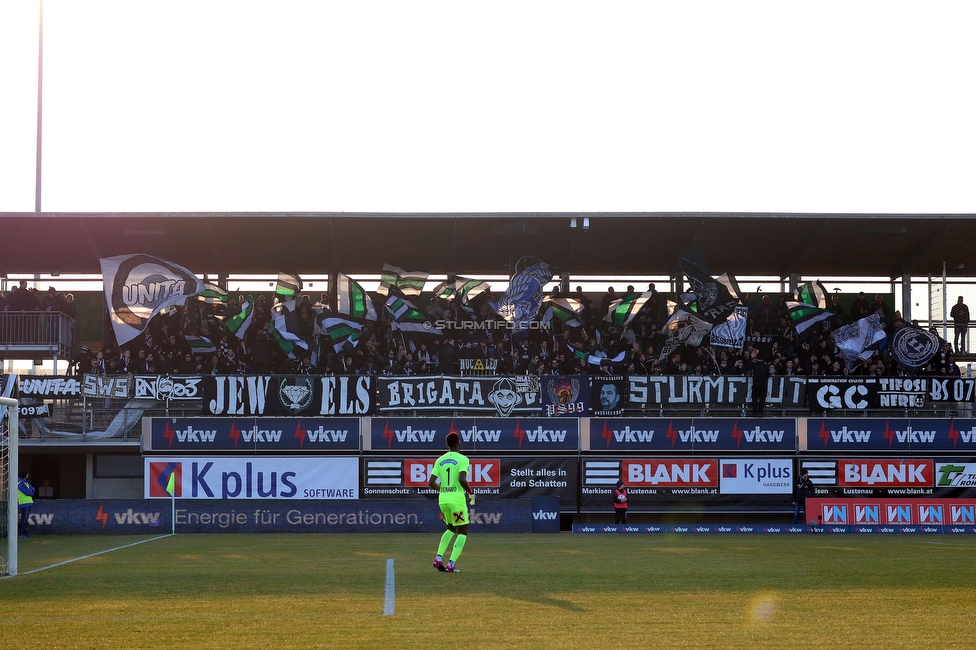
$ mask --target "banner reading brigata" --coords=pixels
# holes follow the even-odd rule
[[[753,418],[724,419],[720,418],[695,418],[691,419],[663,418],[591,418],[589,422],[590,450],[679,451],[728,451],[753,453],[768,451],[794,451],[797,447],[797,423],[795,419]]]
[[[180,451],[196,453],[211,453],[216,451],[263,452],[291,451],[317,453],[325,451],[360,451],[360,420],[356,418],[143,418],[143,452],[147,454]]]
[[[203,376],[203,410],[205,415],[228,416],[352,416],[367,415],[373,412],[375,378],[370,376],[248,375]]]
[[[461,438],[462,454],[474,451],[579,451],[580,427],[578,418],[490,418],[372,418],[370,424],[371,451],[402,450],[433,450],[441,453],[446,450],[446,435],[451,432],[457,432]]]
[[[350,456],[341,458],[269,457],[236,458],[226,457],[170,457],[145,459],[145,498],[205,499],[359,499],[359,473],[358,458]],[[175,495],[171,495],[167,490],[172,478]]]
[[[378,377],[378,411],[420,411],[443,410],[489,411],[503,417],[516,413],[540,413],[541,403],[539,392],[538,378],[518,377],[477,377],[422,376],[418,377]]]
[[[471,455],[468,481],[480,500],[482,496],[506,498],[555,496],[570,509],[575,508],[578,486],[578,463],[576,457],[485,457]],[[402,458],[398,457],[363,457],[363,498],[436,498],[437,492],[429,487],[428,482],[436,455],[425,457]]]

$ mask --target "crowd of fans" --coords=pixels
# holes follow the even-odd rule
[[[433,323],[445,324],[441,334],[401,332],[386,312],[383,297],[376,296],[378,320],[366,324],[356,345],[347,344],[337,351],[326,335],[314,335],[316,309],[329,301],[324,293],[317,304],[306,294],[297,303],[299,334],[312,344],[288,356],[276,342],[272,327],[271,299],[261,295],[255,301],[252,323],[241,339],[227,329],[225,320],[240,311],[243,295],[217,306],[191,298],[185,305],[154,317],[142,335],[122,346],[107,343],[96,351],[84,346],[71,365],[77,374],[344,374],[405,375],[460,374],[464,359],[482,360],[481,366],[501,374],[565,375],[587,374],[694,375],[736,375],[752,373],[761,362],[772,375],[826,376],[858,375],[894,376],[907,374],[884,347],[853,367],[843,359],[830,336],[834,329],[877,312],[889,337],[905,323],[898,311],[892,311],[879,293],[872,302],[861,292],[848,310],[841,308],[837,294],[830,296],[832,317],[799,336],[790,318],[786,295],[746,296],[743,302],[748,312],[746,343],[740,350],[710,344],[707,336],[700,346],[679,345],[666,355],[661,354],[667,335],[663,328],[668,317],[666,301],[650,284],[651,297],[629,325],[619,330],[604,318],[612,302],[636,291],[632,285],[620,296],[610,287],[597,304],[579,288],[568,295],[583,304],[579,326],[567,327],[554,320],[547,326],[514,331],[487,306],[492,294],[483,294],[469,304],[432,299],[418,305]],[[73,296],[59,293],[52,286],[42,298],[23,281],[6,298],[0,294],[0,310],[58,310],[74,318]],[[950,344],[943,341],[939,354],[919,374],[952,376],[960,373]],[[200,351],[199,341],[212,341],[213,350]]]

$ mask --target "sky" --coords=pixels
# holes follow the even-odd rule
[[[976,213],[976,126],[973,119],[976,71],[976,2],[628,2],[521,1],[463,2],[402,1],[46,0],[43,6],[42,212],[198,211],[495,212],[643,212]],[[37,129],[39,0],[0,0],[0,212],[34,212]]]

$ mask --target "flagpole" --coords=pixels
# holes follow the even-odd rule
[[[174,488],[173,493],[171,500],[171,534],[175,535],[175,505],[176,501],[175,492]]]

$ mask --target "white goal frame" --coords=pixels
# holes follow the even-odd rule
[[[18,549],[19,537],[18,533],[19,513],[19,506],[17,496],[18,491],[19,457],[18,447],[19,431],[19,419],[18,401],[12,398],[0,397],[0,406],[7,406],[8,416],[8,484],[7,488],[8,514],[7,548],[8,554],[7,563],[8,573],[10,577],[16,576],[18,571]]]

